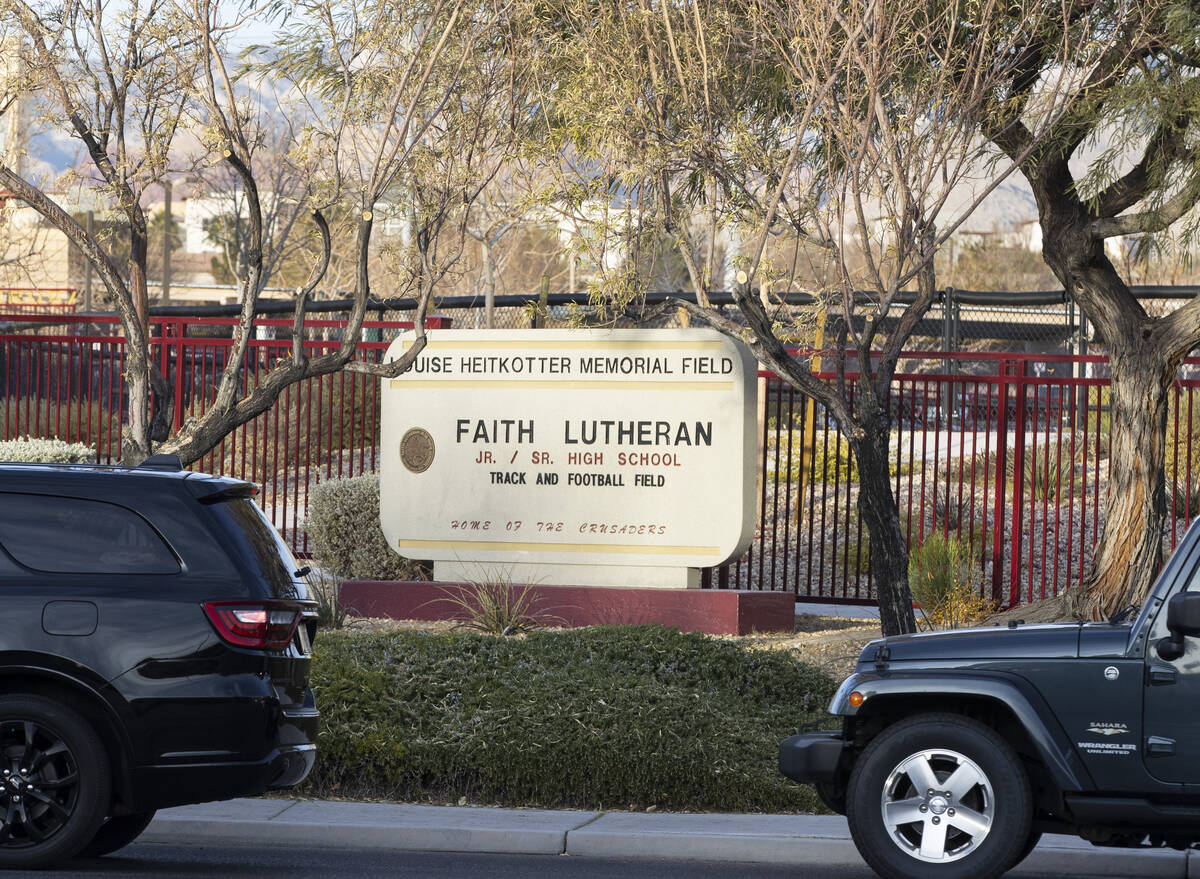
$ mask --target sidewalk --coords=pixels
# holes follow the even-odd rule
[[[274,799],[243,799],[162,810],[138,842],[299,845],[324,848],[575,855],[601,857],[862,865],[843,818],[837,816],[596,812],[426,806]],[[1031,856],[1009,875],[1060,873],[1155,879],[1200,879],[1200,856],[1169,850],[1139,851],[1096,847],[1071,836],[1046,836]]]

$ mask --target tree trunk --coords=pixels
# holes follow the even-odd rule
[[[892,481],[889,474],[889,438],[890,418],[876,400],[860,398],[856,401],[855,414],[864,429],[860,437],[851,437],[850,443],[858,465],[859,488],[858,505],[859,513],[869,533],[871,553],[871,567],[880,610],[881,626],[884,635],[894,635],[916,632],[916,625],[908,579],[908,552],[899,521],[898,509],[892,490]]]
[[[1103,619],[1145,597],[1162,563],[1162,537],[1166,521],[1166,504],[1163,472],[1168,390],[1174,380],[1175,364],[1152,345],[1135,344],[1118,344],[1118,351],[1110,351],[1113,375],[1110,396],[1111,452],[1106,516],[1093,559],[1093,566],[1081,593],[1071,602],[1076,613],[1086,619]]]
[[[150,388],[149,375],[144,358],[131,357],[128,350],[126,360],[129,423],[122,450],[123,464],[136,465],[151,455],[152,451],[150,438],[149,409]],[[137,365],[140,359],[142,368]]]
[[[1162,323],[1148,316],[1108,259],[1103,239],[1093,236],[1086,207],[1075,198],[1061,195],[1069,189],[1064,167],[1058,177],[1035,188],[1044,235],[1043,254],[1045,261],[1090,318],[1108,351],[1112,376],[1110,396],[1110,470],[1105,519],[1090,571],[1082,588],[1067,600],[1073,615],[1100,620],[1144,598],[1162,562],[1162,536],[1166,518],[1163,466],[1168,394],[1185,351],[1171,351],[1160,335]]]
[[[131,350],[126,353],[128,380],[128,406],[129,434],[122,454],[127,463],[138,463],[152,453],[150,385],[148,363],[149,351],[135,352]],[[129,272],[129,287],[137,320],[141,326],[143,337],[149,340],[146,270],[148,243],[144,222],[140,225],[131,218],[131,230]]]

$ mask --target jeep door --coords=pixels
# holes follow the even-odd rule
[[[1163,659],[1155,645],[1169,635],[1166,624],[1166,605],[1164,601],[1150,627],[1145,648],[1145,690],[1142,753],[1148,773],[1161,781],[1195,786],[1194,792],[1200,793],[1200,665],[1200,638],[1188,637],[1183,639],[1183,655],[1176,659]],[[1193,574],[1189,587],[1195,591],[1200,585]]]

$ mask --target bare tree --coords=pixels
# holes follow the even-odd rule
[[[262,214],[263,269],[261,283],[267,288],[278,275],[283,284],[295,271],[289,269],[304,248],[303,234],[292,235],[304,222],[310,210],[307,205],[312,183],[313,163],[294,148],[297,138],[297,124],[304,117],[279,90],[266,82],[244,83],[243,108],[254,107],[253,118],[244,122],[246,140],[251,150],[252,171],[260,188],[259,203]],[[248,196],[241,176],[227,161],[210,162],[207,155],[192,171],[192,176],[205,187],[205,195],[217,203],[217,212],[205,225],[209,240],[222,248],[221,260],[226,273],[237,280],[246,274],[251,242]]]
[[[560,50],[560,62],[546,71],[546,96],[599,97],[615,105],[599,122],[587,115],[586,102],[557,101],[548,132],[587,150],[586,186],[599,179],[624,181],[641,217],[673,240],[686,266],[697,304],[683,303],[695,318],[748,341],[759,360],[832,413],[858,461],[860,514],[870,534],[871,558],[885,634],[914,630],[907,552],[889,476],[890,390],[902,345],[937,297],[932,261],[938,248],[988,193],[1015,169],[1015,160],[997,161],[973,126],[1006,68],[997,58],[1022,5],[982,2],[967,21],[955,5],[779,0],[744,8],[641,2],[612,8],[564,2],[543,44]],[[797,314],[770,293],[776,274],[764,259],[769,239],[785,234],[825,253],[837,283],[820,297],[837,316],[837,346],[830,352],[839,378],[830,385],[813,374],[809,354],[788,349],[798,335]],[[748,242],[743,282],[733,291],[742,320],[729,319],[710,306],[714,230],[732,228]],[[1062,110],[1051,82],[1038,119],[1029,120],[1034,137]],[[647,73],[635,86],[611,85],[605,72],[623,67],[631,60]],[[973,185],[970,198],[951,199],[958,186]]]
[[[481,194],[464,228],[468,235],[479,244],[481,283],[485,306],[484,325],[491,329],[494,324],[494,303],[502,271],[501,242],[527,222],[528,206],[521,196],[520,190],[513,186],[506,186],[507,177],[501,172]]]
[[[113,210],[123,216],[129,227],[129,256],[123,271],[97,238],[88,234],[48,192],[7,165],[0,165],[0,184],[35,209],[51,225],[60,230],[94,267],[119,313],[128,343],[125,372],[129,393],[129,425],[126,454],[134,458],[148,454],[155,439],[165,439],[170,413],[161,405],[151,414],[151,387],[161,404],[171,399],[158,367],[149,356],[146,279],[149,239],[142,195],[164,175],[183,114],[190,72],[174,64],[188,38],[172,21],[167,0],[132,0],[118,8],[101,0],[68,0],[55,4],[9,0],[1,0],[0,11],[18,24],[27,67],[51,123],[65,128],[83,143],[94,177],[90,182],[110,199]]]
[[[222,24],[219,0],[176,2],[202,50],[199,99],[213,134],[223,142],[225,159],[239,178],[246,197],[246,261],[239,281],[242,308],[227,363],[218,381],[216,399],[203,415],[190,419],[162,448],[189,462],[201,456],[231,430],[267,410],[284,388],[303,379],[346,369],[390,377],[407,370],[425,344],[424,322],[436,285],[460,255],[466,211],[494,172],[513,76],[505,60],[485,51],[489,45],[504,38],[505,13],[500,6],[470,6],[458,0],[436,0],[429,6],[404,0],[366,3],[359,0],[317,0],[293,5],[290,31],[262,72],[291,80],[310,108],[301,138],[324,171],[308,200],[323,243],[322,258],[296,301],[292,357],[276,366],[249,391],[243,389],[239,370],[248,345],[257,297],[263,286],[265,228],[262,198],[254,161],[257,146],[235,74],[230,71],[222,41],[235,22]],[[383,365],[356,360],[357,342],[371,297],[371,240],[377,205],[399,190],[413,198],[414,248],[401,263],[402,287],[416,299],[414,342],[399,360]],[[330,235],[325,211],[348,200],[355,207],[355,277],[352,301],[341,343],[335,350],[310,358],[302,341],[306,299],[319,283],[330,259]],[[410,23],[410,29],[389,26],[396,21]]]

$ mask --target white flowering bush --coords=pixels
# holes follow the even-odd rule
[[[376,474],[345,479],[331,479],[317,485],[310,496],[305,526],[310,540],[315,558],[320,567],[342,579],[408,580],[425,578],[419,564],[402,557],[390,549],[380,527],[379,512],[379,479]]]
[[[0,461],[28,463],[93,463],[96,459],[95,452],[83,443],[69,443],[60,439],[28,438],[22,439],[0,441]]]

